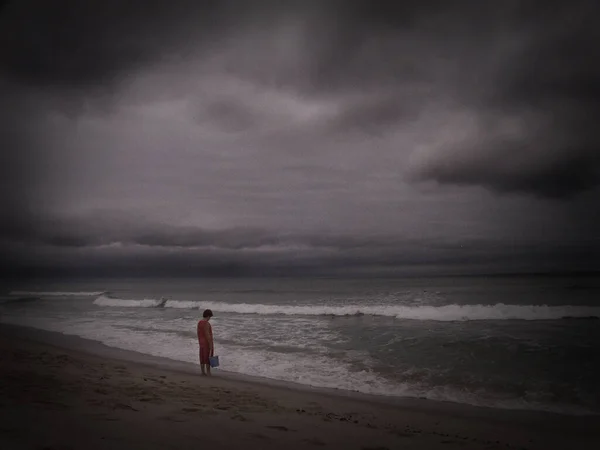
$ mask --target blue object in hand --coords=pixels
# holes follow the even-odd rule
[[[209,357],[209,363],[211,368],[218,367],[219,365],[219,357],[217,356],[213,356]]]

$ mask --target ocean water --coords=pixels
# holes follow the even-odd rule
[[[212,308],[216,350],[223,370],[316,386],[357,391],[376,395],[425,398],[499,408],[543,410],[572,414],[600,414],[600,279],[596,277],[520,277],[474,277],[387,279],[142,279],[47,281],[7,284],[0,294],[0,322],[24,325],[83,337],[116,347],[188,362],[199,360],[195,328],[204,308]]]

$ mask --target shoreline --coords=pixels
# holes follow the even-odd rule
[[[165,439],[184,445],[192,435],[196,443],[207,434],[211,435],[215,448],[236,448],[242,445],[244,437],[254,443],[253,448],[310,448],[314,446],[364,449],[405,447],[419,449],[460,447],[465,449],[488,448],[555,449],[571,447],[580,449],[597,448],[600,444],[600,429],[597,416],[567,416],[554,413],[517,410],[503,410],[429,400],[376,396],[354,392],[311,387],[287,382],[216,371],[213,377],[200,377],[197,365],[115,348],[75,336],[20,326],[1,324],[0,329],[1,356],[0,375],[4,399],[0,403],[0,442],[22,443],[32,439],[39,444],[54,439],[75,447],[83,442],[89,448],[129,448],[145,429],[149,439],[140,448],[164,448]],[[55,420],[86,432],[60,435],[45,425]],[[19,424],[20,419],[37,416],[37,421]],[[182,435],[172,436],[172,427],[180,428]],[[114,442],[106,443],[106,435],[116,436]],[[93,437],[95,445],[87,445]]]
[[[505,416],[509,418],[520,417],[524,419],[541,420],[554,417],[575,418],[600,418],[600,414],[591,412],[577,413],[525,408],[508,408],[480,405],[419,397],[371,394],[358,391],[317,386],[289,381],[222,370],[214,369],[213,374],[227,380],[292,390],[298,392],[317,393],[323,395],[344,398],[381,405],[400,407],[426,411],[432,408],[454,414],[467,416],[490,416],[496,418]],[[12,335],[46,343],[53,346],[83,352],[87,354],[126,361],[131,361],[153,367],[194,375],[199,373],[199,366],[193,363],[110,346],[98,341],[76,335],[21,325],[0,323],[0,336],[3,330],[8,330]]]

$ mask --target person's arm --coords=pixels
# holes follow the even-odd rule
[[[207,322],[206,326],[204,328],[205,337],[209,347],[209,351],[211,355],[212,356],[214,352],[214,347],[210,323]]]

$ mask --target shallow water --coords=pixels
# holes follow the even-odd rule
[[[0,321],[82,336],[112,346],[184,361],[197,362],[196,323],[205,307],[216,313],[212,321],[221,369],[317,386],[339,388],[381,395],[419,397],[504,408],[522,408],[573,413],[600,413],[600,319],[600,279],[589,277],[464,277],[448,278],[342,280],[338,279],[76,280],[34,282],[5,286],[0,298]]]

